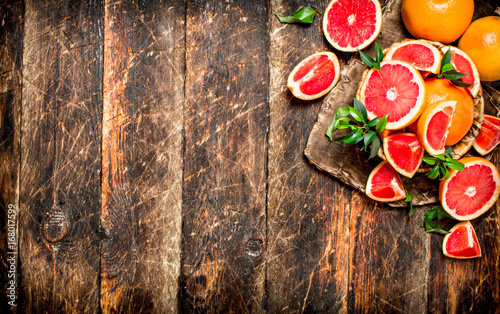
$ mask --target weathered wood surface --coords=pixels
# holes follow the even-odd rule
[[[364,194],[311,164],[304,153],[309,135],[324,110],[335,100],[331,94],[312,102],[297,101],[286,88],[287,73],[304,57],[322,50],[334,51],[322,35],[320,14],[311,25],[281,25],[273,13],[290,14],[305,3],[298,1],[185,1],[31,1],[0,3],[2,22],[0,26],[1,171],[0,261],[1,281],[0,312],[48,312],[195,313],[199,312],[278,313],[319,312],[496,313],[500,307],[500,238],[498,205],[473,223],[483,250],[483,258],[466,261],[445,258],[441,251],[442,236],[423,233],[422,218],[429,206],[417,207],[411,219],[406,208],[395,208],[370,200]],[[8,204],[14,204],[19,212],[19,244],[17,309],[7,305]],[[500,106],[497,82],[485,89],[491,115]],[[494,10],[495,1],[476,1],[476,18]],[[385,11],[397,19],[400,0],[387,0]],[[323,13],[329,0],[309,2]],[[384,29],[381,43],[399,30]],[[345,68],[351,55],[336,52]],[[488,157],[498,165],[497,152]]]
[[[184,1],[161,1],[149,2],[105,1],[103,88],[102,174],[101,249],[101,308],[104,313],[116,312],[139,313],[146,311],[161,313],[175,312],[177,308],[178,279],[180,268],[181,206],[182,178],[182,140],[184,89]]]

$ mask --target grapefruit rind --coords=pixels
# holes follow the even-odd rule
[[[451,125],[454,111],[455,111],[456,101],[439,101],[434,103],[433,103],[426,108],[418,121],[418,129],[417,134],[424,148],[430,155],[435,156],[445,153],[445,141]],[[431,123],[437,123],[433,120],[438,114],[442,113],[449,118],[441,139],[441,144],[438,148],[434,143],[429,143],[429,136],[436,136],[436,130],[432,127],[443,127],[442,123],[431,125]],[[449,112],[445,112],[446,109]]]
[[[336,55],[331,52],[325,51],[323,52],[315,53],[307,57],[301,61],[294,68],[289,75],[287,82],[287,86],[293,95],[298,98],[304,100],[312,100],[317,99],[327,94],[337,83],[339,79],[340,75],[340,66],[339,61]],[[305,75],[300,78],[299,80],[295,81],[294,78],[295,75],[308,61],[322,55],[326,55],[333,64],[334,73],[335,75],[331,83],[325,88],[319,92],[314,94],[309,95],[301,91],[301,83],[309,80],[319,73],[319,69],[315,67]]]
[[[437,74],[440,69],[441,60],[442,56],[441,52],[434,43],[426,40],[417,40],[407,39],[400,42],[394,44],[384,51],[384,60],[395,60],[408,62],[414,66],[418,70],[432,73]],[[403,51],[400,49],[411,49],[409,45],[417,45],[422,46],[428,50],[425,51],[431,54],[424,57],[433,60],[431,64],[427,65],[423,65],[422,63],[418,64],[418,62],[412,62],[404,56],[401,56],[397,53]],[[421,61],[424,58],[423,54],[419,52],[418,57]]]
[[[377,201],[384,202],[389,202],[401,200],[406,198],[406,192],[403,187],[402,182],[398,174],[394,168],[386,161],[382,161],[373,169],[368,178],[366,186],[366,195],[373,199]],[[385,176],[390,178],[389,182],[385,181],[384,186],[380,187],[375,187],[376,182],[379,175]],[[390,191],[393,195],[392,197],[384,198],[376,196],[377,192],[381,190],[380,188],[384,189],[386,191]]]
[[[461,259],[469,259],[478,257],[482,257],[481,249],[474,229],[470,221],[465,221],[457,224],[450,229],[448,234],[446,234],[443,240],[442,249],[444,255],[452,258]],[[449,243],[452,244],[466,244],[462,251],[458,251],[454,254],[449,250],[448,243],[453,240],[456,243]],[[462,232],[465,231],[467,239],[458,239],[458,242],[454,238],[465,235]],[[468,256],[464,256],[464,254],[468,254]]]
[[[416,134],[410,133],[397,133],[386,136],[383,140],[383,149],[384,155],[387,160],[399,174],[403,175],[409,178],[412,178],[420,167],[424,153],[424,150]],[[398,158],[406,164],[399,164],[395,157],[391,154],[391,150],[389,146],[392,141],[396,141],[400,140],[404,140],[399,142],[398,148],[405,158]],[[413,164],[413,168],[408,169],[408,165]],[[408,154],[412,157],[407,158]]]
[[[455,69],[465,74],[472,75],[473,77],[473,81],[472,85],[467,88],[472,97],[477,97],[479,92],[480,84],[480,80],[479,73],[472,59],[463,51],[456,47],[452,46],[446,46],[441,48],[443,54],[447,52],[449,48],[452,55],[451,62]],[[461,66],[456,64],[455,57],[457,54],[464,58],[469,64],[471,68],[472,73],[466,73],[470,71],[465,71]]]
[[[473,146],[478,153],[482,155],[487,155],[497,147],[500,142],[500,118],[493,116],[489,115],[485,115],[483,124],[481,126],[480,132],[474,141]]]
[[[382,61],[380,64],[380,71],[374,68],[365,70],[362,77],[356,96],[360,101],[364,103],[370,120],[387,115],[388,119],[386,129],[391,130],[396,130],[401,129],[409,125],[418,119],[425,107],[425,86],[424,81],[417,69],[407,62],[399,61]],[[410,99],[414,99],[413,107],[403,116],[397,120],[391,121],[391,116],[402,102],[399,92],[416,92],[417,96]],[[401,73],[411,76],[411,80],[400,80],[387,73],[391,71],[395,72],[396,67]],[[377,96],[373,92],[367,93],[371,88],[382,90]],[[380,108],[385,104],[381,101],[380,97],[385,97],[387,108]],[[393,84],[405,84],[402,88]],[[394,82],[386,82],[390,78]],[[400,97],[398,102],[395,102],[398,96]],[[391,107],[390,102],[395,106]],[[410,88],[417,89],[412,91]],[[382,92],[385,91],[385,96]]]
[[[489,210],[496,202],[500,194],[500,175],[496,166],[489,161],[481,157],[465,157],[457,161],[464,163],[465,169],[461,171],[451,169],[449,178],[440,182],[439,189],[439,198],[442,206],[447,213],[457,220],[462,221],[472,220],[480,216]],[[489,182],[494,185],[491,195],[487,200],[483,202],[482,206],[473,213],[463,215],[456,212],[470,209],[474,200],[479,199],[480,195],[476,195],[479,190],[484,193],[485,188],[477,189],[477,184],[484,184]],[[469,198],[462,201],[457,201],[457,206],[452,207],[447,199],[452,197],[448,191],[452,190],[452,193],[456,193],[457,189],[449,189],[450,182],[454,182],[456,176],[459,183],[465,184],[466,183],[469,185],[460,196],[463,197],[467,196]],[[475,165],[484,166],[490,169],[489,177],[473,178],[459,178],[468,172],[464,172],[468,167],[477,166]]]
[[[363,3],[372,3],[374,6],[375,12],[375,27],[371,35],[360,44],[353,46],[350,42],[348,45],[342,46],[335,40],[332,37],[328,29],[330,22],[329,16],[333,6],[339,4],[345,10],[350,7],[348,2],[352,2],[352,0],[332,0],[330,2],[325,10],[323,20],[323,32],[326,39],[335,49],[346,52],[353,52],[364,49],[374,41],[380,33],[382,24],[382,13],[380,3],[376,0],[372,0],[358,1],[358,5]],[[341,26],[348,28],[355,22],[356,18],[355,14],[351,13],[345,20]],[[333,12],[334,20],[338,22],[341,18],[341,15]],[[348,33],[348,30],[345,30],[344,38],[351,38],[356,37]],[[354,25],[352,29],[357,32],[361,27]],[[337,29],[334,33],[338,34],[340,33]],[[366,16],[366,11],[362,14]]]

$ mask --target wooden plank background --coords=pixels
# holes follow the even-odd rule
[[[0,98],[1,102],[0,153],[0,255],[0,312],[196,313],[200,312],[275,313],[323,312],[496,313],[500,307],[500,238],[498,205],[474,222],[484,257],[468,261],[445,258],[441,251],[442,236],[425,233],[421,227],[423,215],[431,206],[419,207],[410,219],[405,208],[394,208],[375,202],[310,164],[303,154],[309,134],[329,96],[308,103],[294,98],[285,86],[288,73],[306,56],[322,50],[335,51],[344,67],[351,55],[336,52],[323,37],[320,14],[311,25],[281,24],[273,14],[289,15],[305,4],[324,12],[329,0],[309,1],[286,0],[222,1],[205,0],[141,1],[89,0],[5,1],[0,4]],[[9,253],[18,252],[14,263],[16,305],[9,306]],[[17,240],[9,247],[9,206],[15,214]],[[475,18],[495,11],[495,1],[482,1],[482,11],[476,12]],[[401,0],[382,1],[385,8],[398,16]],[[498,166],[499,156],[496,152],[492,159]]]

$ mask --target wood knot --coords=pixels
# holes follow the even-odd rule
[[[264,250],[264,244],[262,240],[260,239],[251,239],[247,242],[246,247],[246,254],[254,258],[258,258],[259,257],[263,254]]]
[[[60,206],[55,206],[50,210],[44,218],[42,222],[42,232],[45,239],[49,242],[54,243],[62,240],[65,235],[67,234],[71,226],[69,219],[66,213],[62,210]]]

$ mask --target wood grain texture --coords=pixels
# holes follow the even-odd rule
[[[21,78],[22,56],[22,31],[23,3],[19,1],[7,1],[0,4],[0,15],[1,19],[0,30],[0,240],[0,311],[4,313],[16,313],[18,304],[19,286],[18,231],[18,194],[20,125],[21,121],[21,95],[22,91]]]
[[[183,206],[183,252],[180,308],[181,312],[217,312],[256,313],[263,311],[265,270],[262,261],[265,248],[266,152],[268,121],[267,99],[269,82],[267,49],[268,45],[267,21],[268,15],[267,1],[242,1],[232,2],[210,1],[187,1],[186,24],[186,83]]]
[[[328,174],[317,171],[314,166],[308,163],[303,153],[306,145],[308,134],[315,122],[324,98],[314,101],[302,101],[293,97],[286,87],[288,75],[296,64],[311,54],[326,50],[334,51],[325,40],[322,29],[322,15],[317,15],[312,25],[282,24],[274,16],[270,14],[270,79],[270,121],[268,175],[269,188],[268,201],[267,304],[268,311],[272,313],[323,312],[345,312],[347,308],[349,233],[349,227],[351,188],[345,186]],[[289,15],[304,4],[299,1],[271,1],[271,11],[283,15]],[[322,13],[326,7],[328,0],[313,3]],[[343,62],[343,54],[338,55]]]
[[[36,1],[25,1],[23,55],[22,124],[20,190],[20,219],[19,223],[22,294],[22,307],[25,312],[97,312],[99,304],[99,236],[100,188],[100,147],[102,100],[102,32],[103,6],[97,2],[86,2],[60,1],[40,3]]]
[[[104,99],[103,117],[102,208],[101,222],[103,230],[101,261],[101,307],[103,313],[117,312],[134,313],[146,312],[163,313],[175,312],[177,308],[178,277],[180,265],[182,162],[182,145],[184,69],[184,11],[185,5],[183,1],[155,1],[151,2],[135,1],[106,1],[105,8]]]

